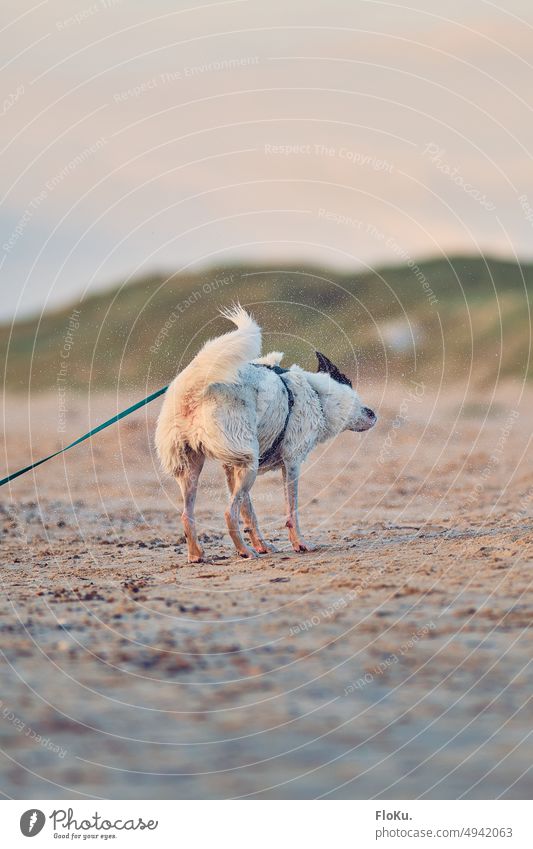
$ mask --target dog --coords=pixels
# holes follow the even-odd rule
[[[208,341],[185,369],[178,374],[167,390],[157,424],[155,446],[163,470],[177,479],[183,496],[182,518],[190,563],[202,562],[203,553],[196,534],[194,511],[198,482],[206,458],[216,459],[224,466],[230,497],[225,516],[229,534],[240,557],[249,558],[277,550],[261,535],[250,494],[256,475],[281,468],[284,484],[289,538],[295,552],[307,552],[315,548],[301,536],[298,513],[298,481],[301,464],[315,447],[345,430],[365,432],[376,424],[376,414],[362,404],[350,381],[324,354],[317,352],[318,372],[308,372],[294,364],[288,370],[281,367],[282,353],[274,351],[261,358],[261,329],[253,318],[240,304],[219,312],[236,326],[235,330]],[[241,513],[251,545],[244,542],[240,525]]]

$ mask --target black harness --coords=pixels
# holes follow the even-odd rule
[[[270,447],[259,459],[259,466],[266,465],[273,459],[281,445],[285,436],[291,412],[294,405],[294,394],[283,378],[282,375],[290,371],[281,367],[260,363],[253,363],[257,367],[264,367],[276,373],[279,377],[287,394],[288,409],[284,424],[282,429]]]

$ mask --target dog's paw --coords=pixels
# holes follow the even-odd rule
[[[204,562],[204,553],[203,549],[199,547],[196,547],[188,552],[188,564],[200,563]]]
[[[299,553],[311,552],[316,551],[317,547],[313,544],[303,540],[299,540],[297,543],[293,544],[294,550]]]
[[[259,553],[255,550],[251,548],[247,547],[238,551],[239,558],[248,559],[253,559],[259,557]]]
[[[278,553],[279,549],[275,546],[269,543],[265,542],[253,547],[258,554]]]

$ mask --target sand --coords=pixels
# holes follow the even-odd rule
[[[489,410],[489,393],[469,393],[466,408],[460,391],[444,394],[407,384],[364,395],[382,414],[378,428],[364,435],[346,434],[313,455],[302,478],[301,511],[304,533],[319,546],[313,554],[294,554],[287,545],[280,480],[275,474],[259,479],[253,494],[264,532],[282,551],[250,562],[235,557],[223,524],[225,492],[222,474],[212,465],[204,473],[197,515],[208,562],[187,566],[176,485],[159,474],[150,441],[158,404],[2,490],[0,757],[0,790],[9,798],[528,798],[531,794],[531,596],[533,482],[530,450],[532,396],[513,386],[501,389]],[[143,394],[120,399],[96,396],[89,403],[69,396],[65,435],[58,434],[58,399],[53,395],[6,399],[6,429],[1,438],[11,470],[51,450]]]

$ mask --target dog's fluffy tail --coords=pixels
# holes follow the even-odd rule
[[[254,363],[263,365],[274,366],[279,366],[284,356],[283,352],[273,351],[254,360]]]
[[[239,370],[242,366],[258,357],[261,350],[261,330],[253,318],[238,304],[220,311],[221,315],[235,324],[237,329],[216,338],[209,340],[187,367],[187,378],[196,380],[204,388],[213,383],[231,383],[235,381]]]

